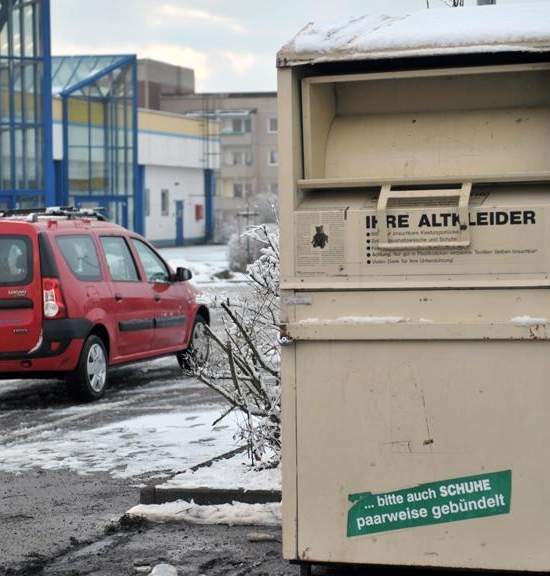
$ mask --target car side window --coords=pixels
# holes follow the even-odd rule
[[[74,275],[80,280],[85,281],[94,281],[101,280],[101,271],[95,245],[91,237],[84,235],[69,235],[67,236],[58,236],[56,240],[64,259]]]
[[[102,236],[100,239],[104,251],[111,276],[113,281],[128,282],[140,281],[135,263],[125,239],[121,237],[112,237]]]
[[[170,274],[165,264],[155,252],[148,246],[144,243],[136,239],[132,239],[132,242],[138,253],[147,277],[148,281],[153,283],[166,282],[170,282]]]
[[[2,236],[0,239],[0,286],[21,285],[29,283],[32,277],[32,247],[30,241],[27,237],[19,236]]]

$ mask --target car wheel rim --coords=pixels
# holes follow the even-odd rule
[[[195,360],[198,365],[201,366],[205,363],[208,357],[209,349],[209,340],[207,332],[205,326],[201,323],[197,323],[194,328],[193,335],[193,351]]]
[[[89,383],[93,391],[97,393],[102,391],[105,385],[106,379],[106,370],[107,368],[105,355],[101,346],[96,343],[91,346],[88,353],[87,362],[87,371]]]

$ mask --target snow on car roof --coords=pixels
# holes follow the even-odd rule
[[[520,4],[494,5],[454,8],[425,9],[406,15],[394,16],[370,14],[340,22],[310,22],[288,43],[278,52],[278,65],[283,66],[349,60],[366,60],[405,57],[477,53],[518,52],[541,52],[550,50],[550,2],[531,2]]]

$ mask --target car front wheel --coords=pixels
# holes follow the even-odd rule
[[[108,357],[105,345],[99,337],[92,335],[85,341],[78,365],[74,372],[69,375],[67,379],[73,393],[78,399],[86,401],[93,401],[101,398],[104,394],[108,381]]]
[[[189,345],[187,349],[177,354],[178,362],[180,366],[186,373],[191,374],[198,368],[202,368],[206,363],[208,359],[210,350],[210,339],[207,328],[207,323],[202,316],[197,316],[194,323]]]

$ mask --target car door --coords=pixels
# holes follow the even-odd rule
[[[40,271],[39,245],[37,236],[28,224],[1,222],[0,228],[0,360],[4,356],[8,357],[12,354],[27,352],[37,348],[41,344],[43,298]]]
[[[138,356],[151,350],[153,344],[154,326],[153,301],[149,283],[142,279],[127,240],[124,236],[108,235],[101,235],[100,240],[110,277],[111,290],[115,305],[114,312],[117,331],[116,348],[119,356]]]
[[[132,238],[131,242],[142,265],[144,273],[153,290],[153,299],[155,303],[155,331],[153,343],[153,348],[157,350],[175,347],[184,347],[186,324],[188,321],[188,304],[185,289],[182,283],[174,281],[172,272],[167,265],[156,251],[140,239]]]

